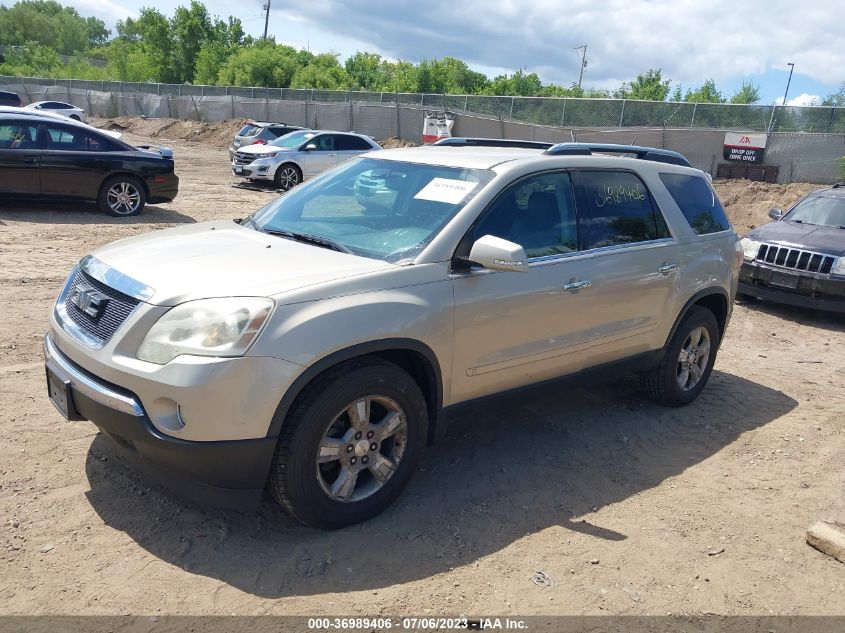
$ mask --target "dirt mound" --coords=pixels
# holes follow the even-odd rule
[[[107,119],[93,119],[89,122],[95,127],[129,133],[135,135],[156,138],[202,143],[214,148],[225,148],[229,146],[235,133],[244,125],[247,119],[227,120],[216,122],[204,122],[164,118],[150,119],[138,117],[119,117]],[[419,144],[394,137],[378,140],[382,147],[387,148],[413,147]]]
[[[179,140],[202,143],[217,148],[225,148],[230,144],[233,136],[245,123],[245,119],[214,122],[204,122],[164,118],[150,119],[135,117],[120,117],[109,119],[93,119],[90,123],[96,127],[130,133],[135,135],[172,140]]]
[[[807,193],[821,187],[821,185],[805,183],[775,184],[738,179],[739,180],[721,180],[713,181],[716,191],[725,208],[729,218],[735,229],[740,235],[756,227],[769,222],[768,211],[773,207],[785,210]]]

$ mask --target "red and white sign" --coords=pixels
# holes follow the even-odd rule
[[[767,134],[741,133],[729,132],[725,134],[724,149],[724,158],[727,160],[747,162],[762,162],[767,140]]]
[[[454,124],[454,114],[450,112],[425,112],[424,125],[422,140],[424,144],[431,144],[443,138],[449,138],[453,135],[451,131]]]

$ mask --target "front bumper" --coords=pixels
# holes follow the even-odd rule
[[[237,177],[252,179],[261,179],[272,180],[275,172],[271,169],[269,165],[262,165],[254,163],[246,165],[232,165],[232,174]]]
[[[58,349],[48,334],[44,343],[44,352],[47,369],[69,385],[70,398],[68,404],[71,419],[87,419],[94,423],[102,433],[114,441],[121,455],[154,481],[184,496],[217,506],[241,509],[253,509],[260,501],[276,446],[276,437],[241,440],[201,442],[178,439],[164,434],[154,427],[140,401],[133,393],[100,379],[73,362]]]
[[[827,275],[763,265],[756,261],[746,262],[741,265],[739,280],[738,293],[788,305],[838,312],[845,312],[845,279],[837,278]]]

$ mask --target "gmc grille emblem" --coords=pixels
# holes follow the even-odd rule
[[[104,311],[109,299],[106,295],[96,289],[92,286],[84,283],[80,283],[76,285],[68,300],[81,311],[93,319],[98,320]]]

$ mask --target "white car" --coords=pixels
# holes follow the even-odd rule
[[[85,112],[82,109],[67,103],[55,101],[42,101],[38,102],[33,102],[23,107],[29,109],[61,115],[75,120],[84,122],[86,118]]]
[[[251,180],[262,180],[274,182],[277,188],[287,190],[308,179],[352,157],[369,151],[382,149],[375,141],[365,135],[348,132],[313,130],[302,130],[286,134],[264,145],[251,145],[239,148],[232,159],[232,172],[236,176]]]

